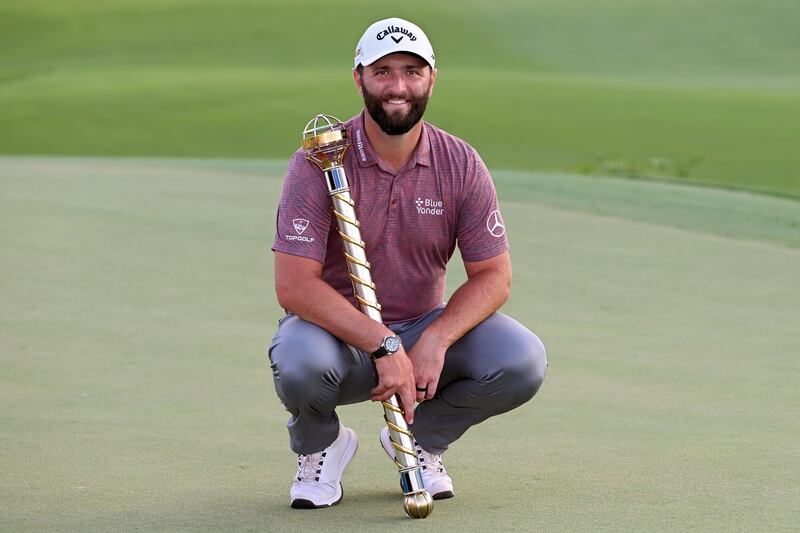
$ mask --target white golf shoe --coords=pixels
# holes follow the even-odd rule
[[[451,498],[454,496],[453,483],[442,462],[441,455],[429,453],[425,450],[414,439],[414,444],[416,448],[422,472],[423,481],[426,489],[431,495],[434,500]],[[380,441],[383,448],[390,458],[394,460],[395,456],[395,451],[391,443],[389,431],[388,427],[384,427],[381,431],[380,436]]]
[[[333,506],[341,501],[343,494],[341,480],[345,469],[356,452],[358,445],[357,435],[354,431],[340,424],[339,434],[336,440],[323,450],[312,454],[298,456],[298,469],[290,490],[291,508],[310,509]]]

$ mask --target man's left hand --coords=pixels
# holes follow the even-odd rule
[[[425,331],[407,354],[413,365],[416,388],[416,401],[430,400],[436,393],[448,346],[440,339]]]

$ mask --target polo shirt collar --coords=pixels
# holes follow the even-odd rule
[[[351,149],[355,154],[360,166],[365,167],[373,166],[378,163],[376,155],[367,137],[364,122],[364,110],[352,120],[352,129],[350,133]]]
[[[355,117],[352,123],[351,138],[352,147],[360,166],[365,167],[373,166],[379,163],[378,156],[373,149],[366,134],[366,130],[364,124],[364,117],[365,109],[360,114]],[[430,126],[423,120],[421,136],[410,159],[403,168],[413,168],[414,165],[431,166],[431,148],[429,132]]]

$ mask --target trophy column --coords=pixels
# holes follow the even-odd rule
[[[339,231],[344,247],[344,254],[355,297],[362,311],[372,319],[382,323],[381,310],[371,276],[370,266],[366,256],[365,246],[360,234],[360,224],[356,216],[354,203],[350,195],[350,189],[343,166],[343,158],[350,145],[344,125],[334,117],[318,114],[307,125],[303,133],[303,145],[307,158],[316,164],[324,173]],[[424,486],[419,462],[413,442],[413,437],[406,423],[396,395],[383,402],[384,417],[390,432],[390,439],[395,450],[395,459],[400,473],[401,485],[405,495],[403,502],[405,512],[412,518],[425,518],[433,511],[433,500]]]

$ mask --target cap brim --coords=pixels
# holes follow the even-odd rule
[[[372,64],[382,58],[389,55],[398,53],[402,54],[406,54],[414,56],[424,61],[433,68],[435,66],[431,62],[421,55],[415,52],[404,50],[399,50],[395,51],[391,51],[387,53],[374,57],[370,59],[363,59],[363,58],[359,61],[359,65],[368,66]]]

